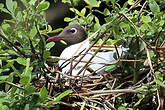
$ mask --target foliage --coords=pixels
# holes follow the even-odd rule
[[[50,54],[49,50],[55,43],[51,43],[45,44],[45,37],[48,32],[52,32],[51,27],[47,23],[45,19],[45,12],[43,12],[49,8],[49,2],[42,0],[41,2],[37,2],[37,0],[21,0],[22,6],[18,6],[18,2],[11,0],[6,0],[5,4],[0,3],[0,11],[4,12],[11,16],[11,19],[5,19],[1,25],[0,30],[0,53],[3,57],[0,57],[0,79],[1,83],[6,82],[6,83],[15,82],[14,80],[19,80],[15,83],[19,83],[18,87],[12,86],[10,84],[5,86],[5,92],[0,91],[0,105],[1,103],[0,109],[5,110],[14,109],[19,110],[24,109],[28,110],[29,109],[34,110],[38,108],[44,108],[44,103],[48,101],[48,91],[44,86],[39,90],[33,85],[31,85],[33,79],[34,79],[41,75],[45,74],[42,68],[44,68],[44,64],[46,60]],[[19,87],[24,87],[20,89]],[[64,93],[63,97],[66,95]]]
[[[135,93],[134,97],[135,99],[131,101],[124,100],[122,96],[117,97],[114,106],[110,105],[112,101],[108,103],[108,107],[121,110],[126,109],[144,109],[142,105],[143,103],[150,104],[151,100],[150,99],[155,100],[156,106],[153,107],[158,107],[160,99],[155,95],[160,95],[161,98],[164,97],[164,87],[165,87],[163,74],[165,65],[164,57],[164,50],[159,50],[165,39],[165,11],[163,10],[165,2],[161,0],[148,0],[136,4],[135,0],[128,0],[122,6],[119,2],[119,0],[84,0],[85,6],[80,10],[73,7],[79,4],[79,0],[62,0],[63,3],[66,3],[71,6],[70,11],[76,15],[72,18],[65,16],[64,21],[70,24],[82,24],[88,32],[89,37],[96,32],[95,36],[91,40],[91,44],[99,37],[103,35],[112,37],[106,41],[106,45],[120,45],[125,44],[129,47],[129,51],[124,58],[129,58],[132,60],[139,60],[136,62],[127,62],[125,63],[121,61],[114,65],[109,65],[105,71],[113,72],[114,68],[119,68],[121,77],[127,78],[128,75],[132,75],[133,82],[132,85],[136,83],[136,86],[128,86],[143,92]],[[46,44],[45,39],[48,33],[59,32],[61,29],[52,30],[51,26],[45,21],[45,10],[49,9],[50,2],[43,0],[42,1],[36,0],[22,0],[20,1],[23,6],[19,6],[17,2],[13,0],[6,0],[5,4],[0,3],[0,11],[9,14],[12,19],[5,19],[0,26],[0,83],[5,83],[5,90],[0,92],[0,109],[4,110],[8,110],[12,109],[19,110],[23,109],[28,110],[35,110],[40,108],[49,109],[52,107],[58,108],[58,105],[63,98],[73,92],[65,88],[59,84],[58,93],[52,96],[48,88],[48,84],[51,79],[55,80],[54,76],[49,76],[45,63],[50,55],[50,50],[56,43],[50,43]],[[120,77],[115,85],[115,86],[111,83],[107,83],[106,87],[112,89],[119,89],[129,85],[129,82],[120,82]],[[106,37],[98,39],[97,44],[102,44]],[[112,83],[117,78],[111,78]],[[43,78],[40,82],[36,82]],[[130,95],[126,95],[127,98]],[[69,98],[67,97],[67,103]]]

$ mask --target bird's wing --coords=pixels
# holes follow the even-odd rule
[[[112,51],[108,52],[98,52],[94,58],[93,58],[89,64],[89,66],[92,70],[97,72],[100,73],[100,72],[105,73],[104,71],[105,67],[105,64],[107,64],[116,60],[114,57],[114,54],[117,52],[115,51]],[[84,57],[77,65],[72,71],[72,75],[77,75],[77,74],[85,65],[90,59],[93,56],[94,52],[89,51]],[[71,66],[70,60],[66,61],[65,61],[60,60],[59,63],[60,64],[64,63],[65,62],[66,65],[65,66],[62,70],[64,72],[68,72],[70,70]],[[74,57],[73,60],[72,65],[76,65],[75,64],[80,58],[84,53],[80,54],[79,55]],[[118,50],[119,56],[121,56],[123,52],[128,50],[128,48],[119,48]],[[91,73],[85,69],[82,73],[82,75],[84,71],[86,76],[87,75]]]

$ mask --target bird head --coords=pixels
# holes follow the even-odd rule
[[[59,40],[63,40],[69,45],[71,45],[82,42],[83,41],[87,38],[87,35],[84,29],[84,28],[77,24],[73,24],[73,25],[68,26],[63,29],[63,30],[59,35],[51,37],[48,39],[47,38],[47,42],[57,41]]]

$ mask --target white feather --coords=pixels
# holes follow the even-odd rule
[[[89,48],[90,45],[88,40],[87,42],[85,42],[82,46],[82,43],[75,44],[68,47],[64,49],[65,50],[61,53],[60,57],[62,58],[69,59],[73,57],[74,56],[80,55],[75,59],[78,60],[79,60],[80,56]],[[93,57],[92,62],[103,63],[109,63],[113,61],[115,61],[114,56],[113,58],[115,51],[111,51],[109,52],[98,52],[94,58]],[[79,71],[83,68],[86,63],[82,62],[79,62],[77,66],[72,71],[72,75],[76,76]],[[83,61],[89,61],[89,60],[92,56],[95,53],[90,51],[89,51],[82,60]],[[95,71],[96,70],[102,67],[104,65],[102,64],[90,64],[90,68]],[[62,69],[63,74],[64,73],[67,73],[70,69],[71,65],[69,64],[71,64],[70,62],[67,66]],[[129,48],[124,48],[120,47],[118,50],[120,57],[123,51],[127,51],[128,49]],[[84,70],[80,75],[82,75],[84,72],[84,75],[87,75],[91,73],[85,69]],[[60,60],[59,63],[59,65],[61,65],[65,62],[66,64],[66,61],[62,60]],[[97,73],[104,72],[103,68],[102,70],[97,71]],[[72,65],[75,65],[76,62],[73,61]],[[81,47],[78,51],[78,49],[81,45]],[[81,55],[78,53],[82,52]]]

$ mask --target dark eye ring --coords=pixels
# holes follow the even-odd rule
[[[74,34],[77,33],[77,29],[76,28],[72,28],[71,27],[70,32]]]

